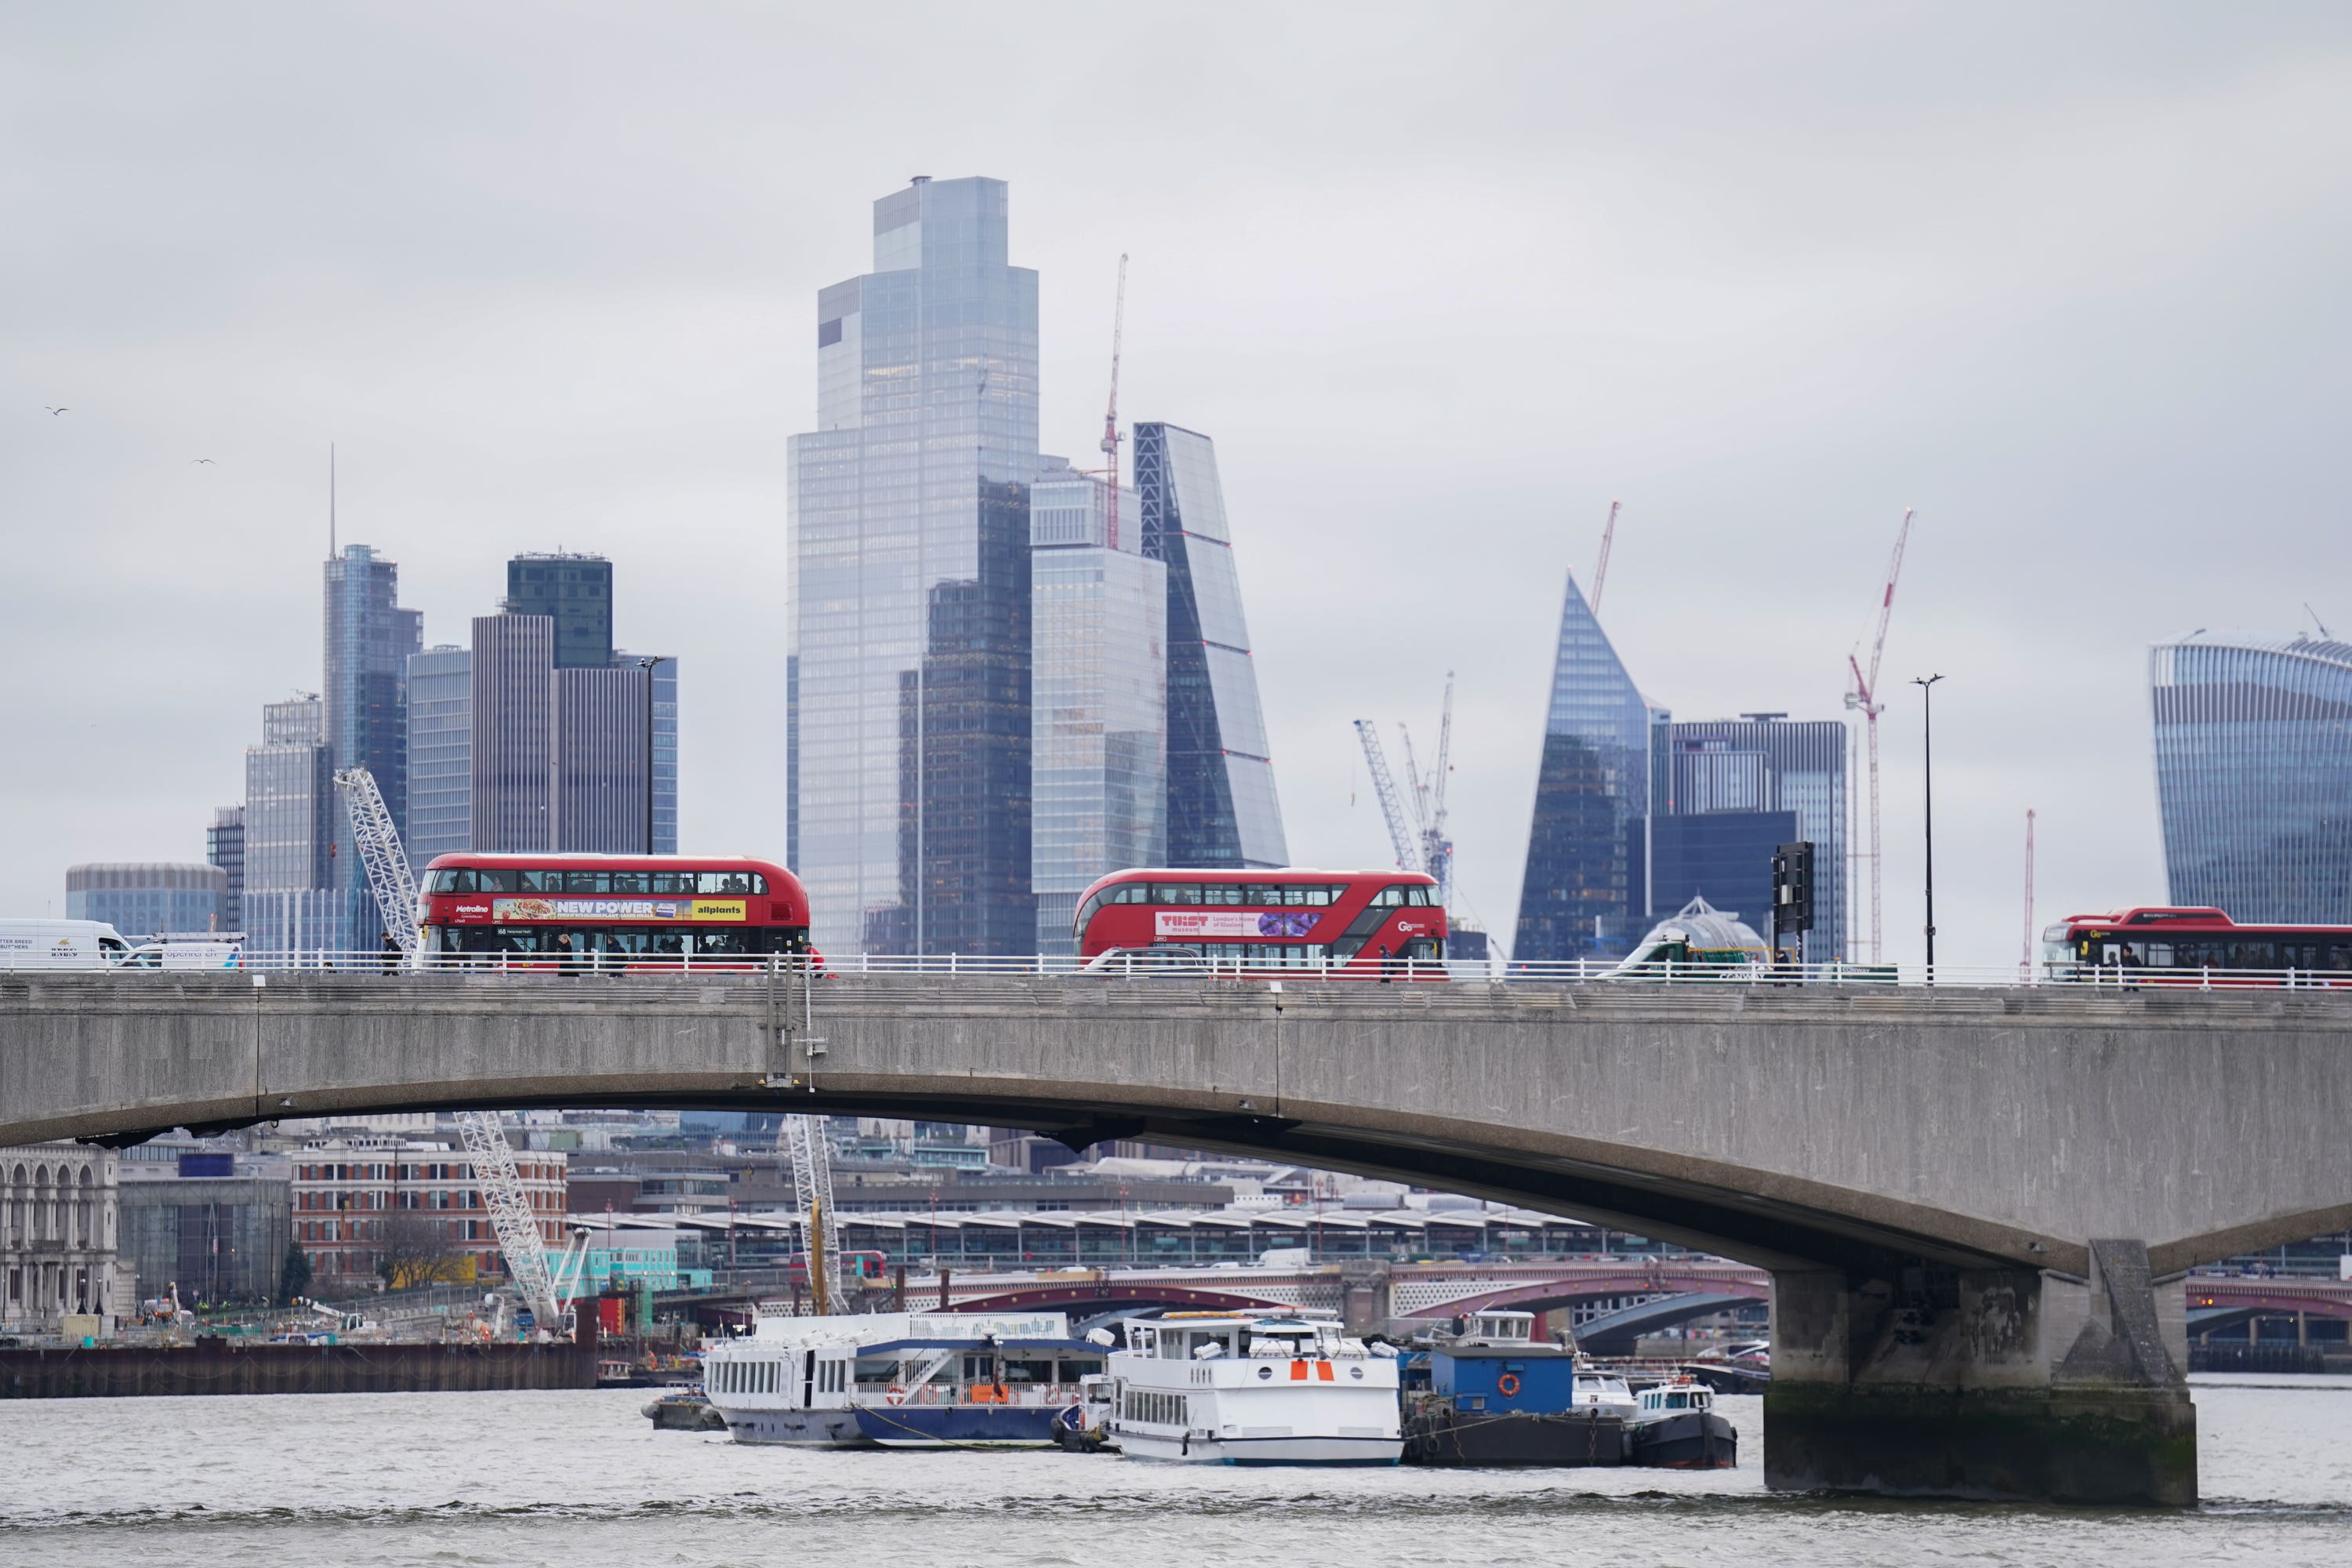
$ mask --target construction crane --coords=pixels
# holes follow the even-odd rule
[[[560,1321],[560,1302],[536,1213],[530,1206],[498,1112],[467,1111],[457,1115],[460,1134],[471,1162],[476,1186],[488,1211],[512,1282],[541,1327],[552,1331]],[[372,773],[362,766],[337,771],[333,782],[344,798],[357,847],[385,931],[408,962],[414,963],[417,945],[417,890],[396,826]]]
[[[2031,984],[2033,978],[2033,957],[2036,933],[2034,878],[2036,811],[2029,807],[2025,815],[2024,877],[2023,890],[2023,934],[2021,956],[2021,982]]]
[[[1866,675],[1859,663],[1856,649],[1849,652],[1850,686],[1844,697],[1845,707],[1863,713],[1867,746],[1869,828],[1867,855],[1870,871],[1870,963],[1879,963],[1883,950],[1880,756],[1877,721],[1885,707],[1878,698],[1880,671],[1895,594],[1916,509],[1906,509],[1892,552],[1874,637],[1872,659]]]
[[[1597,618],[1606,581],[1613,541],[1613,533],[1620,509],[1620,501],[1612,500],[1598,558],[1588,609]]]
[[[1450,771],[1451,716],[1454,674],[1449,670],[1441,718],[1438,745],[1432,772],[1422,773],[1407,726],[1398,724],[1407,776],[1407,788],[1399,789],[1371,721],[1354,721],[1395,852],[1395,863],[1401,870],[1428,874],[1438,883],[1437,903],[1451,907],[1453,845],[1447,835],[1446,780]]]
[[[1446,784],[1450,773],[1450,748],[1454,672],[1448,670],[1442,709],[1437,749],[1433,772],[1424,775],[1419,769],[1409,730],[1402,721],[1398,724],[1422,859],[1421,868],[1438,882],[1437,903],[1451,909],[1453,844],[1447,834]]]
[[[1119,547],[1120,437],[1118,420],[1118,394],[1123,341],[1124,290],[1129,256],[1122,252],[1118,267],[1109,387],[1105,430],[1099,445],[1106,460],[1108,481],[1108,542],[1114,551]]]
[[[819,1316],[845,1312],[849,1309],[843,1298],[828,1143],[822,1117],[793,1115],[785,1117],[782,1131],[792,1171],[797,1213],[813,1303]]]
[[[1371,721],[1354,720],[1368,766],[1395,852],[1395,863],[1400,870],[1421,870],[1420,851],[1411,822]]]

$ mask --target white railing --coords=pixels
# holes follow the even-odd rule
[[[1964,989],[2050,988],[2116,993],[2240,989],[2352,990],[2352,971],[2130,967],[2050,964],[2023,978],[2015,963],[1987,965],[1896,963],[1740,964],[1661,961],[1630,966],[1601,960],[1540,962],[1403,959],[1313,965],[1271,965],[1228,958],[1169,960],[1121,954],[1107,963],[1065,955],[853,954],[814,961],[803,955],[566,953],[407,953],[380,950],[269,952],[246,950],[226,962],[149,963],[0,952],[0,973],[35,974],[87,971],[123,977],[247,974],[259,984],[275,973],[412,978],[423,973],[546,981],[765,976],[1050,977],[1083,984],[1115,982],[1244,983],[1261,988],[1283,983],[1580,985],[1603,990],[1703,987],[1879,989],[1939,987]]]

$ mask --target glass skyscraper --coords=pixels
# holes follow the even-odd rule
[[[1651,808],[1654,724],[1663,725],[1666,716],[1643,700],[1570,576],[1565,593],[1512,957],[1528,962],[1621,957],[1647,929],[1635,888],[1640,821]]]
[[[1071,925],[1077,897],[1090,882],[1112,869],[1166,863],[1165,776],[1167,568],[1140,553],[1139,531],[1129,520],[1114,543],[1109,529],[1109,488],[1100,478],[1075,476],[1038,479],[1031,491],[1033,686],[1033,883],[1036,902],[1035,952],[1062,955],[1076,952]],[[1121,492],[1122,520],[1137,517],[1133,493]]]
[[[68,868],[66,918],[105,921],[127,938],[215,931],[227,881],[225,871],[212,864],[145,863],[90,863]]]
[[[1027,952],[1036,937],[1031,869],[1029,483],[1048,465],[1037,454],[1037,274],[1009,264],[1009,195],[1001,180],[919,180],[873,205],[874,270],[820,290],[817,301],[818,427],[790,443],[794,605],[788,651],[793,694],[786,813],[797,869],[814,901],[814,942],[827,952]]]
[[[614,639],[613,568],[608,559],[593,554],[540,553],[520,555],[509,561],[506,610],[512,614],[547,616],[556,621],[554,660],[556,668],[601,668],[613,663]]]
[[[2150,662],[2156,768],[2169,898],[2175,905],[2218,907],[2241,922],[2352,924],[2352,645],[2327,637],[2263,638],[2200,634],[2155,645]]]
[[[325,742],[336,769],[364,766],[373,773],[396,826],[406,831],[406,679],[409,658],[421,649],[421,614],[397,605],[397,566],[364,544],[352,544],[325,563],[323,724]],[[348,910],[346,931],[331,946],[345,950],[373,949],[380,939],[383,923],[351,835],[348,816],[338,805],[331,813],[331,885],[341,889]]]
[[[1815,924],[1801,942],[1804,963],[1828,963],[1847,956],[1847,726],[1837,721],[1790,721],[1777,714],[1757,714],[1728,721],[1672,722],[1665,731],[1664,765],[1656,770],[1647,843],[1648,917],[1671,915],[1696,893],[1769,936],[1770,857],[1779,843],[1799,838],[1815,844]],[[1727,819],[1752,818],[1744,829]]]
[[[1218,868],[1285,866],[1288,857],[1213,445],[1206,436],[1155,421],[1134,426],[1134,473],[1143,552],[1167,567],[1167,861],[1172,867]]]
[[[241,931],[243,917],[245,808],[240,805],[215,808],[212,826],[207,829],[206,847],[207,862],[221,868],[226,878],[218,918],[220,931]]]
[[[337,824],[347,822],[332,784],[333,755],[324,738],[323,702],[315,693],[264,706],[263,742],[245,752],[243,920],[248,947],[258,954],[339,951],[356,939],[345,890],[331,885],[330,845]]]
[[[408,812],[404,841],[412,867],[420,872],[436,856],[471,848],[472,654],[468,648],[443,644],[410,657],[407,681]]]
[[[470,850],[504,853],[546,852],[553,847],[551,838],[555,621],[550,616],[502,614],[473,619],[470,678]]]

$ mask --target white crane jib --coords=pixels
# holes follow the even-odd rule
[[[1916,509],[1906,509],[1893,549],[1874,631],[1871,663],[1865,675],[1854,651],[1848,654],[1851,685],[1845,696],[1845,707],[1863,713],[1866,739],[1869,826],[1867,856],[1869,860],[1871,901],[1870,963],[1879,963],[1883,951],[1880,762],[1877,720],[1885,706],[1878,699],[1880,672],[1895,594]]]
[[[1414,831],[1391,771],[1374,727],[1370,721],[1354,720],[1377,796],[1395,850],[1395,863],[1401,870],[1421,870],[1420,850]]]
[[[782,1131],[791,1163],[797,1213],[814,1306],[820,1316],[847,1311],[842,1286],[828,1146],[823,1117],[793,1115],[784,1118]]]
[[[1446,789],[1450,772],[1450,747],[1454,672],[1448,670],[1441,714],[1439,736],[1433,769],[1425,774],[1420,770],[1408,727],[1401,721],[1398,726],[1405,763],[1419,854],[1418,861],[1404,868],[1422,870],[1438,882],[1438,904],[1451,909],[1453,844],[1447,833]]]
[[[499,1112],[467,1111],[457,1117],[478,1187],[517,1291],[530,1307],[539,1326],[552,1331],[560,1321],[560,1305],[538,1218],[529,1205]],[[362,766],[338,770],[333,781],[344,798],[357,848],[387,935],[413,963],[418,944],[416,885],[395,825],[372,773]]]

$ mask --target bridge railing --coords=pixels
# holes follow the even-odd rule
[[[2161,969],[2064,964],[2036,966],[1893,963],[1724,963],[1664,960],[1631,965],[1604,961],[1391,960],[1372,967],[1328,963],[1275,966],[1228,958],[1160,959],[1123,953],[1105,963],[1067,955],[854,954],[814,960],[797,954],[528,952],[404,954],[394,951],[265,951],[248,947],[223,956],[218,951],[178,960],[149,951],[128,960],[0,950],[0,973],[100,972],[123,978],[206,971],[391,976],[423,971],[457,975],[592,977],[726,976],[813,972],[822,975],[1013,976],[1059,978],[1076,984],[1180,981],[1430,983],[1661,987],[1944,987],[1969,989],[2052,985],[2116,992],[2253,988],[2352,990],[2352,970]]]

